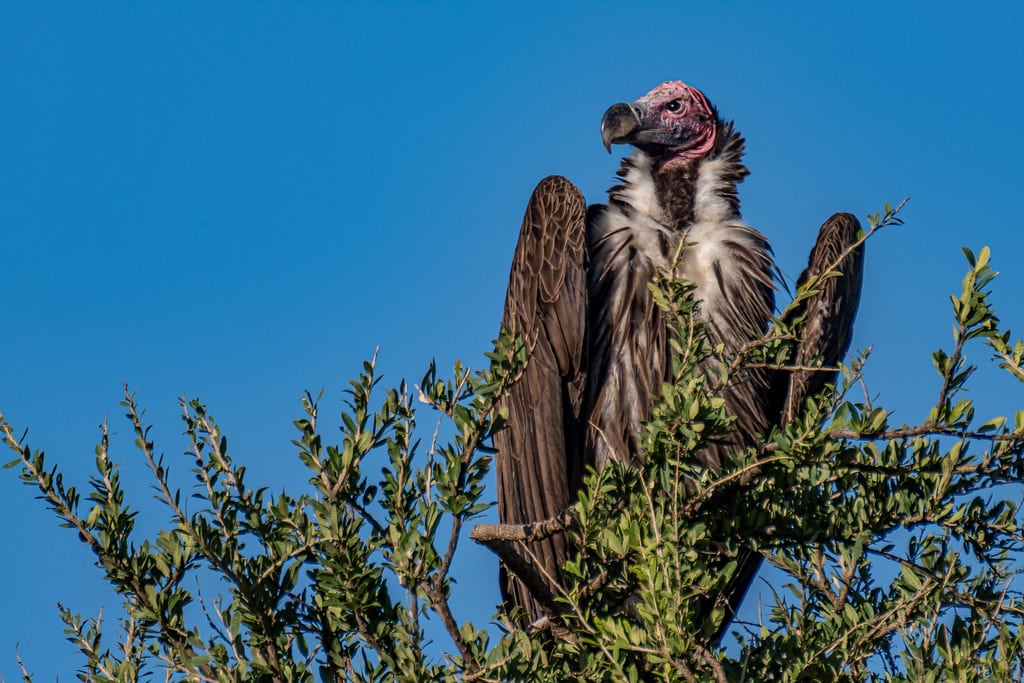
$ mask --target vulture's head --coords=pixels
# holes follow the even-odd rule
[[[631,144],[657,159],[662,168],[704,156],[714,146],[717,130],[717,115],[705,96],[697,89],[680,81],[669,81],[658,86],[646,95],[631,103],[620,103],[613,105],[605,112],[601,124],[602,141],[609,152],[612,144]]]

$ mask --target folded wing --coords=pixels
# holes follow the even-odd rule
[[[506,524],[529,524],[554,517],[570,506],[581,477],[582,437],[579,421],[584,379],[584,344],[586,305],[585,201],[580,191],[564,177],[550,176],[539,183],[528,203],[512,265],[502,325],[525,340],[529,355],[522,378],[514,385],[503,405],[508,409],[509,425],[495,436],[499,517]],[[526,550],[540,576],[549,578],[547,587],[552,593],[557,569],[567,559],[568,549],[564,533],[528,544]],[[501,584],[507,606],[521,606],[530,622],[545,613],[523,584],[503,566]]]
[[[792,362],[794,366],[806,368],[821,367],[833,367],[842,360],[851,342],[853,326],[859,302],[863,272],[863,245],[856,245],[861,227],[856,217],[848,213],[836,213],[823,224],[808,260],[808,264],[798,280],[798,287],[830,272],[838,273],[820,280],[814,287],[817,292],[801,303],[794,313],[807,312],[800,333],[800,339]],[[807,369],[789,372],[788,387],[782,418],[784,423],[798,415],[808,397],[816,395],[829,383],[835,380],[835,371],[819,371]]]

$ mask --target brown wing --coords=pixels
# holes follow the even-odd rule
[[[799,342],[792,363],[798,366],[834,366],[842,359],[849,347],[860,295],[863,270],[863,244],[849,250],[857,242],[860,225],[856,217],[848,213],[836,213],[823,224],[809,258],[807,267],[798,279],[798,288],[816,276],[831,271],[838,271],[840,275],[825,279],[816,286],[817,293],[805,300],[796,312],[807,311]],[[782,419],[787,422],[798,414],[807,398],[820,392],[825,385],[835,380],[835,372],[796,370],[790,375]]]
[[[512,265],[502,326],[523,337],[528,346],[527,367],[505,401],[509,415],[507,427],[495,436],[499,518],[506,524],[526,524],[552,518],[570,506],[580,473],[581,431],[578,423],[583,382],[586,299],[585,201],[579,190],[565,178],[551,175],[539,183],[528,203]],[[527,552],[539,560],[538,573],[552,577],[567,558],[567,539],[560,535],[528,544]],[[502,567],[501,586],[507,607],[521,606],[531,622],[545,613],[519,580]]]

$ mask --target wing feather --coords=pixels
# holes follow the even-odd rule
[[[499,518],[506,524],[528,524],[554,517],[570,506],[581,470],[581,446],[579,414],[584,376],[584,345],[586,302],[585,200],[579,190],[565,178],[553,175],[540,181],[528,203],[512,265],[502,326],[521,336],[528,344],[528,360],[522,376],[505,401],[509,415],[508,426],[495,436]],[[529,544],[527,551],[541,562],[540,573],[554,577],[568,554],[567,539],[560,535]],[[502,567],[501,587],[508,607],[521,606],[530,622],[545,614],[522,583]]]
[[[816,288],[817,293],[806,299],[795,313],[806,312],[799,343],[793,358],[793,364],[801,367],[834,366],[842,359],[849,347],[860,296],[863,271],[863,245],[852,248],[857,241],[861,227],[856,217],[848,213],[836,213],[823,224],[806,266],[798,281],[798,288],[815,277],[831,270],[838,271],[839,275],[823,279]],[[797,370],[790,373],[783,418],[787,422],[797,415],[807,398],[820,392],[826,384],[835,381],[835,372]]]

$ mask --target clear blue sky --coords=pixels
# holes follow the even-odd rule
[[[456,356],[476,365],[498,327],[508,268],[525,202],[535,182],[551,172],[567,175],[594,201],[601,200],[618,164],[600,146],[598,123],[608,104],[636,98],[664,79],[683,79],[699,87],[747,135],[750,176],[741,189],[745,218],[770,238],[784,272],[797,276],[820,222],[836,209],[863,215],[910,194],[906,224],[871,242],[855,345],[874,347],[869,386],[905,420],[917,420],[938,389],[927,353],[949,340],[948,300],[966,268],[959,247],[991,245],[1000,275],[996,300],[1005,323],[1024,330],[1024,268],[1019,267],[1023,89],[1020,73],[1024,13],[1016,3],[886,3],[821,10],[818,3],[456,4],[408,3],[34,3],[0,4],[0,291],[2,298],[0,409],[81,486],[91,470],[98,424],[110,413],[116,450],[148,530],[159,524],[118,403],[122,380],[138,390],[159,448],[174,460],[184,448],[176,397],[199,396],[222,423],[253,484],[298,489],[306,478],[290,444],[302,390],[327,388],[323,414],[335,414],[345,382],[379,344],[386,380],[418,380],[431,357],[446,367]],[[0,674],[15,680],[15,642],[39,681],[70,678],[78,660],[62,636],[55,601],[87,614],[117,606],[86,551],[9,471],[0,476],[4,545],[0,593]],[[459,567],[458,620],[486,621],[498,600],[493,559],[471,550]],[[992,373],[983,373],[974,394],[982,413],[1024,407],[1024,390]]]

